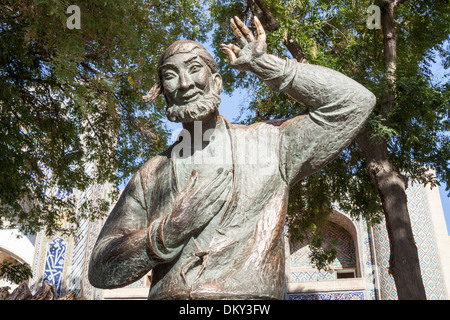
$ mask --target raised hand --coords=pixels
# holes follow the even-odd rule
[[[254,21],[257,31],[257,37],[255,38],[249,28],[237,17],[232,18],[230,21],[232,29],[238,40],[240,45],[240,47],[233,44],[221,44],[221,49],[228,57],[232,68],[242,71],[252,71],[252,62],[259,57],[266,53],[267,48],[266,39],[266,35],[263,27],[258,18],[254,15]]]
[[[227,198],[226,193],[230,191],[232,175],[229,170],[219,169],[211,180],[205,180],[198,184],[198,173],[194,170],[186,186],[179,194],[175,200],[172,211],[168,219],[164,228],[165,240],[166,245],[173,246],[197,230],[205,226],[220,210],[224,204]]]

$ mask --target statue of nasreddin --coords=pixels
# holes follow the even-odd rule
[[[363,126],[376,102],[375,96],[360,84],[340,73],[324,67],[279,58],[266,52],[266,34],[260,22],[254,17],[257,35],[253,34],[242,21],[236,17],[231,20],[231,25],[240,45],[222,45],[222,49],[228,56],[232,68],[253,73],[265,82],[272,90],[284,92],[308,107],[309,112],[289,119],[265,121],[247,126],[229,123],[218,111],[222,82],[215,60],[199,43],[183,40],[173,43],[160,57],[158,69],[159,81],[144,98],[151,103],[160,93],[164,95],[167,105],[167,116],[170,121],[181,122],[183,126],[182,137],[163,153],[147,161],[130,180],[103,227],[92,253],[89,269],[89,279],[92,285],[99,288],[117,288],[133,283],[152,270],[153,276],[148,299],[283,299],[285,263],[283,234],[289,190],[296,182],[320,169],[332,160],[348,145]]]

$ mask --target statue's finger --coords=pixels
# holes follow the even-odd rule
[[[258,40],[260,40],[264,42],[266,42],[266,34],[264,29],[258,17],[256,16],[254,16],[254,23],[256,27],[258,36]]]
[[[231,20],[230,18],[230,22],[233,32],[237,38],[242,47],[243,46],[247,44],[247,42],[245,38],[241,32],[232,18]]]
[[[201,186],[201,188],[199,188],[199,192],[206,195],[207,196],[209,196],[212,191],[216,189],[223,184],[223,183],[227,178],[230,174],[230,170],[224,170],[223,168],[219,168],[214,175],[212,180],[204,180]]]
[[[245,36],[248,41],[253,41],[254,39],[253,35],[249,28],[236,16],[235,15],[234,19],[241,30],[241,31]]]
[[[223,48],[227,48],[231,50],[235,53],[236,57],[238,55],[241,49],[237,46],[233,44],[221,44],[222,49]]]
[[[193,194],[191,193],[195,193],[195,191],[193,191],[195,185],[198,179],[199,173],[195,170],[194,169],[191,173],[190,177],[186,185],[179,193],[175,201],[177,201],[177,199],[183,199],[188,193]]]
[[[240,50],[241,49],[237,46],[233,44],[231,44],[229,45],[231,49],[236,55],[237,56],[239,54]]]
[[[199,173],[195,170],[194,169],[191,173],[190,177],[187,184],[187,189],[191,189],[196,183],[198,179]]]
[[[232,50],[227,47],[222,47],[221,49],[226,55],[227,53],[228,58],[230,62],[230,64],[234,64],[235,60],[236,60],[236,56],[235,54]]]
[[[229,190],[230,184],[231,181],[233,177],[232,173],[228,170],[227,171],[221,178],[220,182],[215,185],[210,187],[210,191],[209,189],[207,195],[207,200],[209,200],[211,205],[215,203],[219,200],[220,200],[222,194]]]

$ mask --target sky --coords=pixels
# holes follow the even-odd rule
[[[445,184],[444,186],[440,186],[439,188],[441,200],[443,207],[444,214],[446,222],[448,234],[450,235],[450,199],[447,195],[448,193],[449,192],[445,191]]]
[[[444,214],[446,221],[447,231],[450,236],[450,197],[446,196],[450,193],[450,191],[445,191],[446,186],[442,184],[439,188],[441,200],[443,206]],[[442,66],[440,57],[436,54],[436,62],[432,65],[433,77],[433,81],[438,82],[443,81],[445,77],[450,77],[450,70],[445,70]],[[450,44],[446,41],[444,45],[446,48]]]

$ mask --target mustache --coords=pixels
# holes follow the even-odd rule
[[[174,122],[190,122],[200,120],[211,113],[218,108],[221,100],[219,94],[213,90],[211,90],[206,94],[205,94],[194,102],[177,105],[173,103],[167,106],[166,111],[166,115],[169,121]]]
[[[199,89],[189,90],[188,92],[178,96],[178,98],[180,98],[184,100],[187,100],[199,94],[201,95],[205,93],[201,90]]]

